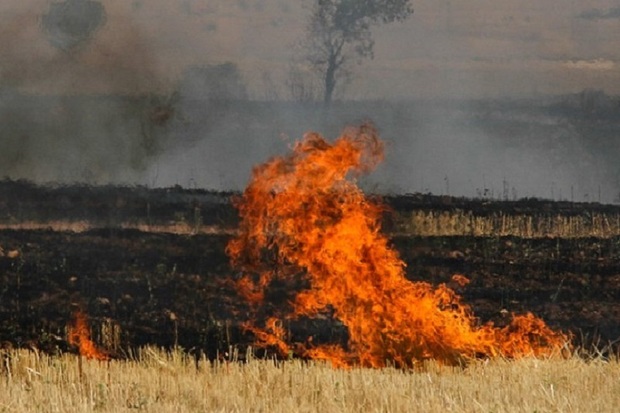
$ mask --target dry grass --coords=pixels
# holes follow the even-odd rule
[[[578,358],[548,360],[526,359],[518,361],[495,360],[475,363],[465,368],[448,368],[430,364],[420,371],[407,372],[393,369],[373,370],[363,369],[335,370],[326,365],[291,361],[276,366],[273,361],[251,360],[247,363],[218,363],[212,366],[205,360],[197,362],[179,352],[166,353],[151,349],[143,349],[132,360],[104,362],[82,360],[72,355],[51,357],[27,351],[18,351],[4,354],[0,371],[0,412],[126,412],[138,410],[148,412],[341,412],[345,411],[384,412],[614,412],[620,404],[620,363],[597,360],[586,362]]]
[[[396,231],[410,235],[427,236],[490,236],[494,237],[509,236],[516,236],[524,238],[541,238],[545,237],[562,238],[578,238],[589,237],[608,238],[620,235],[620,215],[593,212],[589,214],[570,216],[558,214],[551,215],[541,214],[506,214],[502,212],[493,213],[486,216],[479,216],[470,211],[456,209],[448,211],[434,211],[418,210],[399,216],[396,220]]]
[[[185,222],[171,222],[167,224],[157,225],[152,225],[142,222],[124,222],[118,224],[117,228],[125,230],[130,229],[138,230],[143,232],[176,234],[179,235],[189,235],[204,234],[208,235],[227,234],[233,234],[237,231],[233,229],[212,225],[201,225]],[[81,233],[97,229],[107,229],[111,228],[107,224],[95,223],[84,220],[54,220],[52,221],[25,221],[10,223],[0,223],[0,230],[34,231],[35,230],[51,230],[59,232],[68,232]]]

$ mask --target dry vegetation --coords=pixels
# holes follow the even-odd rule
[[[201,412],[205,411],[322,412],[360,411],[369,412],[415,411],[434,412],[614,412],[620,403],[620,366],[617,361],[607,362],[600,359],[587,362],[577,357],[569,359],[524,359],[517,361],[496,360],[475,362],[464,368],[451,368],[430,364],[416,371],[389,369],[374,370],[364,369],[340,370],[326,365],[295,360],[281,363],[251,359],[246,363],[235,362],[210,364],[206,359],[197,361],[181,352],[166,353],[149,348],[138,351],[130,360],[104,362],[81,360],[73,355],[49,356],[24,350],[4,353],[0,378],[0,412],[88,412],[92,411]]]
[[[460,236],[467,235],[481,237],[491,237],[514,236],[528,239],[549,237],[554,238],[584,238],[588,237],[607,238],[615,237],[620,235],[620,215],[616,213],[603,213],[593,212],[585,215],[541,214],[509,214],[498,212],[483,216],[476,215],[474,212],[456,209],[446,211],[416,210],[397,218],[397,231],[410,235],[425,236]]]

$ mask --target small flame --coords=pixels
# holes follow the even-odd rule
[[[477,357],[512,357],[549,355],[558,352],[569,340],[565,334],[551,330],[543,321],[530,314],[515,316],[506,328],[497,328],[491,323],[481,325],[459,295],[444,284],[435,287],[425,282],[411,282],[405,278],[404,264],[385,236],[380,233],[380,218],[385,209],[366,198],[352,177],[371,170],[383,159],[383,145],[372,125],[365,124],[358,128],[348,128],[332,145],[317,133],[310,133],[294,146],[292,154],[286,157],[277,157],[254,169],[252,180],[236,203],[241,219],[239,236],[229,242],[227,249],[232,265],[242,270],[243,276],[237,283],[239,293],[251,306],[253,319],[245,327],[257,337],[256,345],[274,348],[283,356],[293,351],[299,356],[331,361],[336,367],[356,365],[382,367],[388,364],[409,367],[422,360],[431,359],[450,364]],[[314,344],[312,337],[289,345],[290,337],[282,326],[286,320],[331,318],[338,319],[348,330],[347,342],[339,345]],[[279,286],[280,295],[289,296],[274,303],[270,290]],[[467,278],[458,274],[452,280],[461,287],[468,283]]]
[[[90,334],[86,315],[82,311],[78,310],[74,316],[74,323],[69,327],[68,338],[69,344],[77,347],[79,351],[80,355],[84,356],[89,359],[104,360],[102,361],[109,360],[109,356],[97,348],[90,338]]]
[[[452,277],[452,281],[456,283],[459,287],[464,287],[470,283],[470,280],[466,277],[460,274],[454,274]]]

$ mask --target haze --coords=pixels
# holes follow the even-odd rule
[[[364,181],[368,189],[383,192],[429,192],[455,195],[507,197],[531,196],[612,202],[617,198],[619,172],[614,164],[616,147],[598,147],[590,141],[610,142],[617,129],[615,96],[620,93],[620,48],[620,5],[614,1],[532,0],[424,0],[414,1],[415,15],[406,22],[376,28],[375,59],[356,66],[352,81],[338,91],[339,104],[329,115],[297,105],[290,92],[291,64],[297,53],[296,43],[303,34],[308,10],[302,1],[253,0],[101,0],[106,12],[106,20],[79,50],[69,52],[56,48],[41,25],[42,17],[55,2],[43,0],[4,0],[0,5],[0,119],[4,120],[0,174],[13,179],[25,178],[41,182],[75,182],[197,186],[211,189],[242,190],[253,165],[282,152],[306,130],[315,129],[333,136],[346,124],[369,118],[377,124],[388,144],[388,159],[378,172]],[[267,109],[254,107],[215,108],[200,100],[200,95],[184,96],[179,85],[188,83],[188,69],[221,65],[233,62],[245,86],[245,99],[252,102],[278,102]],[[583,123],[571,121],[571,109],[590,110],[590,100],[606,110],[605,127],[593,132]],[[160,108],[170,109],[171,119],[144,124]],[[517,102],[529,101],[526,110],[522,106],[478,105],[482,102]],[[559,104],[564,112],[550,109],[550,99]]]

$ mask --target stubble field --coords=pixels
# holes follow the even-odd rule
[[[0,412],[131,412],[135,411],[158,412],[414,412],[614,412],[620,402],[620,367],[616,361],[608,362],[598,359],[587,362],[582,358],[554,359],[534,359],[477,361],[463,367],[446,367],[430,362],[413,371],[394,369],[335,369],[325,364],[295,360],[290,361],[256,360],[246,356],[246,363],[223,360],[213,363],[203,358],[197,360],[180,351],[164,352],[151,347],[139,350],[128,360],[104,362],[81,359],[75,355],[51,356],[25,350],[3,353],[3,369],[0,378]]]

